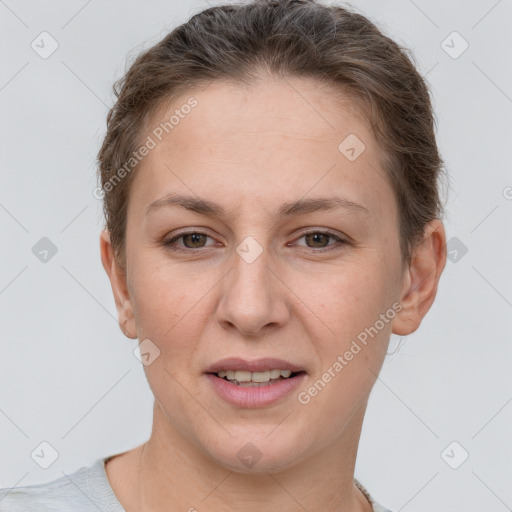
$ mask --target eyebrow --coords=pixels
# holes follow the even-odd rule
[[[278,218],[282,218],[307,214],[319,211],[323,211],[332,210],[338,208],[344,208],[356,212],[370,213],[366,207],[346,199],[339,197],[318,197],[320,198],[300,199],[295,201],[282,204],[275,213]],[[203,215],[210,216],[214,216],[224,220],[228,218],[227,212],[219,205],[210,201],[196,197],[179,194],[170,193],[150,204],[146,209],[146,215],[151,212],[163,206],[172,206],[176,205]]]

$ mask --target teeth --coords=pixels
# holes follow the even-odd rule
[[[267,382],[271,379],[270,371],[265,371],[261,372],[252,372],[252,377],[250,380],[253,382]]]
[[[251,380],[251,372],[249,371],[235,371],[234,374],[234,379],[238,381],[239,382],[250,382]]]
[[[281,375],[281,371],[277,369],[273,369],[271,370],[270,371],[270,378],[272,379],[276,379],[280,377]]]
[[[292,374],[291,370],[286,370],[273,369],[269,370],[256,372],[243,371],[225,370],[220,371],[216,374],[221,378],[225,378],[228,380],[235,380],[240,382],[249,383],[247,382],[262,383],[272,380],[279,379],[280,377],[287,378]]]

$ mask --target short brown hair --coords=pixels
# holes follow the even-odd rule
[[[253,0],[248,3],[220,5],[204,10],[170,32],[159,42],[138,56],[124,76],[113,85],[117,100],[107,116],[107,132],[98,155],[98,171],[104,198],[103,208],[107,227],[118,262],[124,269],[126,218],[129,190],[134,171],[129,173],[112,186],[117,171],[123,167],[140,144],[146,124],[156,110],[176,97],[213,80],[226,80],[237,83],[252,83],[257,77],[257,71],[263,69],[278,77],[289,76],[313,78],[334,86],[346,94],[364,115],[386,158],[383,166],[395,192],[399,213],[400,244],[404,262],[410,262],[411,250],[422,238],[425,224],[441,215],[442,209],[438,187],[438,179],[444,163],[439,154],[435,136],[435,119],[427,85],[415,67],[413,55],[381,32],[369,19],[344,7],[323,5],[314,0]]]

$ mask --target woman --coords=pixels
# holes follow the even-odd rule
[[[98,157],[106,225],[100,239],[102,263],[110,279],[121,328],[127,337],[140,340],[141,361],[155,399],[152,434],[147,442],[126,452],[99,459],[94,465],[44,485],[2,490],[0,510],[29,510],[32,505],[53,510],[179,511],[254,511],[258,510],[352,512],[386,511],[353,476],[367,400],[383,363],[391,333],[404,336],[416,331],[433,302],[445,260],[445,237],[437,181],[443,164],[437,149],[429,91],[406,52],[362,16],[341,7],[322,5],[313,0],[257,0],[243,5],[215,6],[192,17],[139,57],[115,88],[118,99],[107,118],[107,133]]]

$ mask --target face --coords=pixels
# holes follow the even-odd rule
[[[124,328],[145,343],[152,363],[143,366],[157,404],[155,421],[165,423],[164,429],[215,462],[238,472],[285,469],[340,442],[347,433],[356,412],[364,408],[385,356],[390,334],[401,316],[399,302],[411,282],[402,268],[396,199],[380,165],[382,154],[367,126],[347,101],[308,79],[290,79],[267,81],[246,88],[217,81],[182,98],[152,120],[151,130],[167,119],[193,95],[198,104],[161,139],[142,161],[131,185],[127,217],[125,293],[122,285],[113,283],[119,310],[129,318]],[[260,459],[253,468],[247,460]]]

